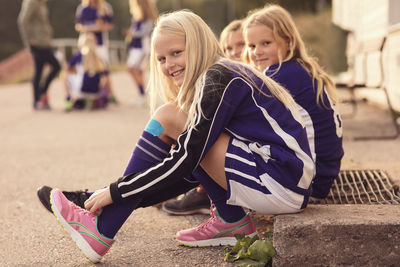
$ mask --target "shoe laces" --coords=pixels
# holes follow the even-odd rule
[[[208,228],[208,225],[215,223],[214,222],[217,218],[216,216],[212,216],[206,220],[195,229],[199,232],[206,228]]]
[[[198,226],[196,230],[199,231],[200,231],[205,228],[208,228],[208,225],[214,223],[214,222],[218,217],[217,210],[215,206],[211,200],[210,211],[210,216],[212,216]]]
[[[75,216],[76,214],[79,219],[85,216],[89,216],[94,223],[96,217],[92,215],[89,211],[78,206],[72,202],[70,200],[69,204],[70,206],[73,210],[73,213]]]

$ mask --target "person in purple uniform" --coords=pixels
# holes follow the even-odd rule
[[[139,90],[139,97],[134,101],[133,106],[138,107],[144,106],[146,102],[144,73],[144,63],[149,54],[149,45],[150,36],[154,26],[154,23],[158,15],[158,12],[155,7],[152,0],[129,0],[130,8],[130,12],[132,16],[132,23],[130,28],[126,34],[126,39],[129,44],[129,48],[127,62],[128,69]]]
[[[94,192],[85,203],[85,210],[72,203],[59,189],[53,189],[50,194],[51,207],[57,219],[75,241],[77,245],[92,262],[98,262],[114,243],[114,237],[127,219],[135,209],[152,205],[176,196],[200,184],[204,187],[214,206],[211,210],[211,217],[198,227],[179,231],[176,237],[179,244],[190,246],[236,245],[235,234],[243,234],[250,237],[256,235],[256,228],[250,214],[245,212],[244,207],[266,214],[295,213],[300,212],[306,207],[311,193],[311,183],[315,173],[315,166],[311,153],[305,128],[293,98],[283,87],[251,66],[226,59],[222,50],[211,29],[199,16],[189,11],[178,11],[160,16],[152,36],[150,63],[150,106],[153,113],[138,142],[123,176],[108,186]],[[156,109],[160,95],[164,97],[165,103]]]
[[[342,125],[340,116],[335,106],[336,98],[334,83],[313,58],[307,54],[304,43],[289,13],[283,8],[277,5],[270,5],[262,9],[253,11],[244,22],[244,34],[246,42],[245,59],[250,63],[283,86],[291,93],[299,107],[300,112],[306,127],[311,150],[316,166],[316,175],[313,181],[312,190],[312,196],[318,198],[325,198],[328,194],[331,186],[340,169],[341,160],[344,153],[342,143]]]
[[[110,4],[103,0],[82,0],[81,4],[77,7],[76,14],[76,20],[75,29],[81,34],[89,32],[94,33],[96,37],[97,41],[97,53],[102,59],[108,68],[109,61],[109,57],[108,46],[109,40],[108,33],[113,27],[113,10]],[[109,95],[109,99],[111,103],[118,103],[113,92],[109,73],[108,69],[105,77],[106,85]]]
[[[65,106],[65,111],[70,111],[74,108],[83,108],[87,109],[102,108],[106,106],[107,94],[104,89],[105,82],[104,78],[105,72],[105,65],[104,63],[97,53],[96,46],[96,36],[92,33],[85,33],[80,36],[78,42],[78,47],[80,48],[80,52],[76,53],[68,62],[66,79],[65,80],[67,95]]]

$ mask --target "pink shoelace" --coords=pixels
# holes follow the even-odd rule
[[[207,228],[208,225],[214,221],[217,217],[216,209],[213,203],[211,201],[210,212],[211,217],[209,218],[201,224],[196,228],[196,231],[199,232],[205,228]]]
[[[95,218],[97,218],[93,215],[87,210],[80,207],[69,201],[68,202],[69,206],[72,207],[73,211],[72,212],[72,218],[70,218],[74,221],[80,222],[80,218],[81,218],[84,216],[88,216],[90,217],[92,222],[95,222]]]

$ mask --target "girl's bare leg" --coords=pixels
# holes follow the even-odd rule
[[[172,145],[177,143],[176,141],[180,134],[184,131],[187,117],[187,114],[179,109],[174,103],[167,103],[162,106],[156,110],[155,114],[153,115],[153,119],[157,120],[162,126],[164,130],[159,138],[165,142]]]
[[[143,73],[140,69],[133,68],[129,68],[129,71],[132,76],[137,84],[139,85],[143,85],[144,84]]]
[[[200,165],[215,182],[227,191],[227,184],[225,172],[225,158],[229,142],[230,137],[226,134],[222,133],[214,144],[210,149]]]

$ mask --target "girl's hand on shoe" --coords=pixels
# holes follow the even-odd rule
[[[110,192],[109,187],[107,187],[96,191],[92,194],[90,198],[85,201],[85,208],[93,214],[97,216],[100,212],[102,208],[113,203]]]

